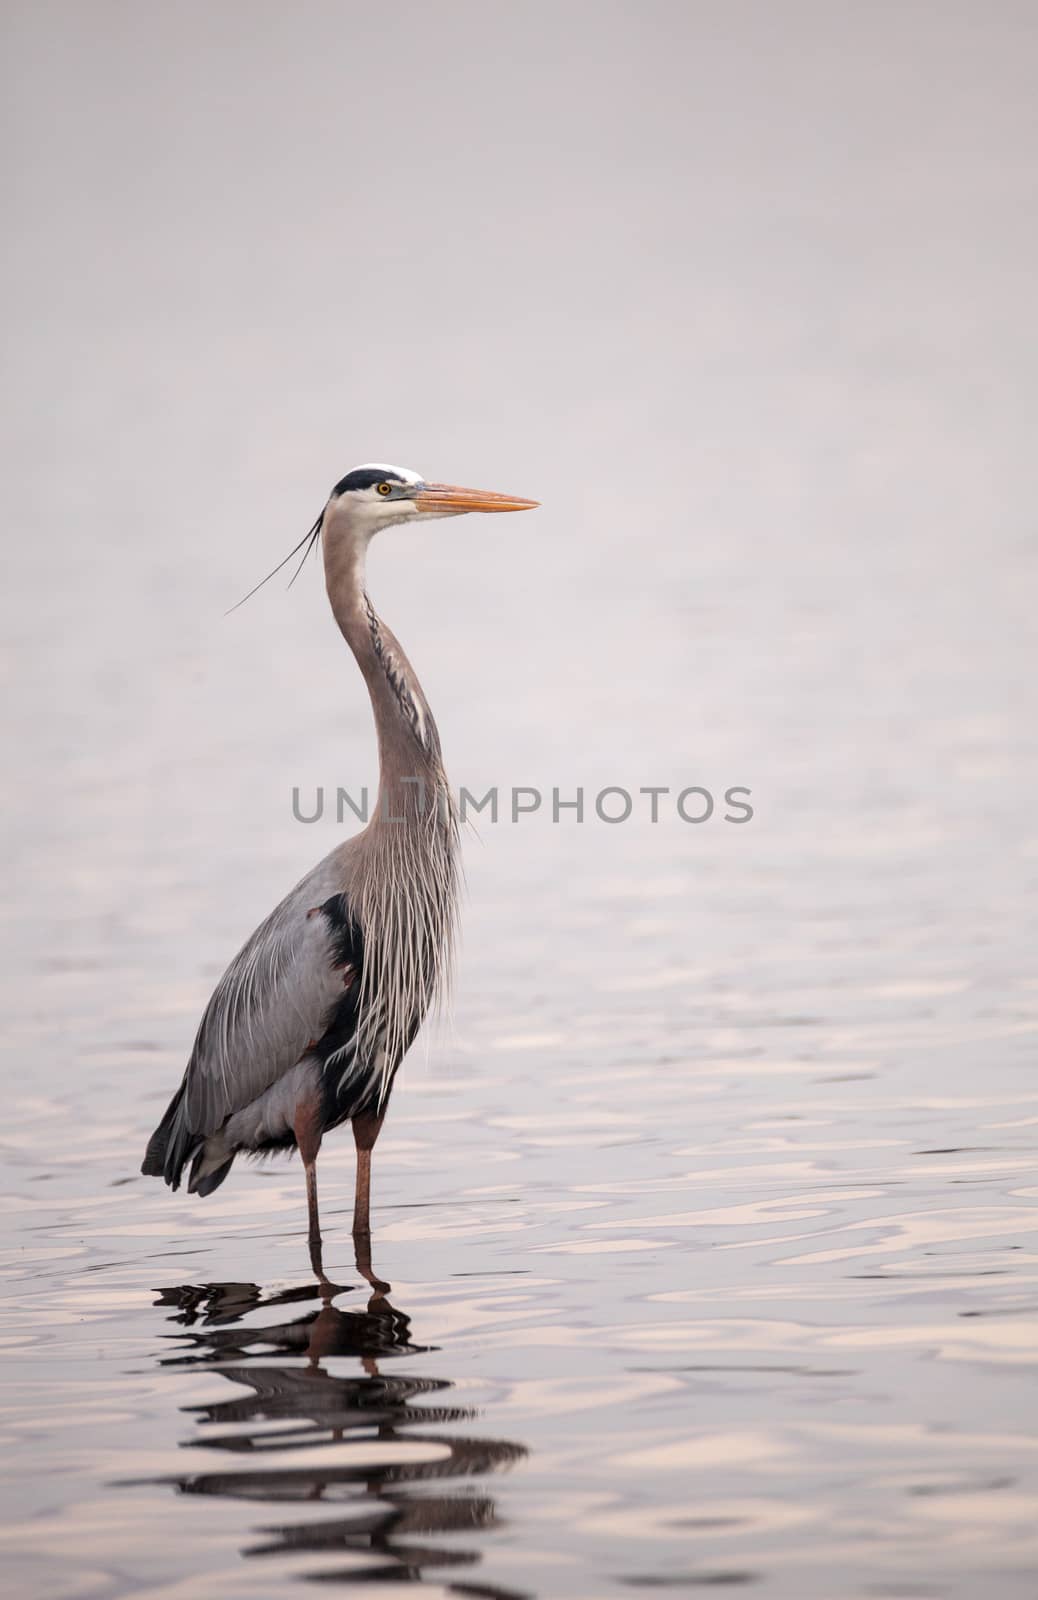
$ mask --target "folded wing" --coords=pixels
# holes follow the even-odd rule
[[[323,863],[288,895],[239,951],[218,984],[203,1015],[182,1083],[149,1144],[142,1170],[177,1187],[183,1165],[202,1141],[270,1088],[324,1034],[342,995],[345,970],[361,959],[359,934],[347,914],[333,919],[315,910],[333,889]]]

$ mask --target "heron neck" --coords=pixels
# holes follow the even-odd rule
[[[380,790],[377,817],[416,820],[429,814],[430,807],[438,803],[440,788],[445,786],[437,727],[417,676],[397,638],[377,614],[365,588],[366,547],[359,542],[345,539],[325,542],[324,558],[327,593],[335,619],[363,674],[371,702],[379,750]]]

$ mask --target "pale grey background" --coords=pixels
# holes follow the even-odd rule
[[[291,822],[291,788],[371,781],[370,715],[313,571],[222,613],[303,534],[340,473],[369,458],[543,500],[540,513],[388,534],[372,556],[371,590],[423,675],[456,783],[749,785],[757,812],[749,827],[484,825],[467,850],[470,894],[454,1024],[409,1066],[375,1169],[383,1267],[446,1376],[486,1386],[484,1428],[528,1444],[529,1466],[495,1487],[510,1533],[484,1537],[482,1575],[547,1595],[609,1593],[617,1580],[750,1573],[764,1595],[1033,1593],[1038,1485],[1032,1465],[1034,1304],[1035,786],[1036,8],[1029,3],[85,4],[5,9],[8,386],[5,503],[7,1149],[17,1180],[8,1261],[28,1444],[7,1457],[21,1506],[58,1520],[25,1524],[23,1562],[40,1593],[101,1594],[173,1593],[189,1568],[215,1593],[260,1592],[238,1556],[258,1516],[246,1506],[121,1500],[104,1483],[183,1461],[181,1398],[145,1379],[164,1326],[146,1291],[179,1278],[302,1281],[298,1172],[241,1173],[206,1210],[132,1180],[143,1139],[179,1072],[205,995],[237,942],[336,834]],[[696,1361],[787,1362],[842,1341],[844,1378],[684,1379]],[[511,1308],[457,1302],[466,1293],[529,1283],[535,1306],[510,1341]],[[351,1174],[346,1143],[328,1157],[333,1214],[344,1218]],[[668,1357],[663,1396],[647,1402],[633,1373]],[[67,1453],[68,1418],[89,1424],[83,1455]],[[571,1416],[567,1401],[595,1379],[602,1393]]]

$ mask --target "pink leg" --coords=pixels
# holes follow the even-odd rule
[[[357,1164],[353,1234],[357,1269],[377,1291],[387,1291],[391,1286],[374,1276],[371,1261],[370,1202],[371,1152],[380,1132],[383,1118],[367,1113],[353,1119],[352,1123],[357,1153]]]
[[[304,1165],[308,1211],[308,1238],[311,1267],[323,1287],[327,1285],[322,1262],[322,1240],[320,1228],[316,1174],[316,1160],[321,1144],[322,1132],[316,1103],[307,1103],[296,1107],[295,1134]]]

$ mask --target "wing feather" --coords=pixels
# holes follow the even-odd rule
[[[324,915],[307,915],[340,887],[331,877],[330,857],[299,883],[249,938],[220,980],[202,1016],[183,1083],[187,1129],[199,1138],[216,1132],[231,1114],[246,1107],[300,1060],[311,1042],[320,1038],[342,992],[343,940]]]

